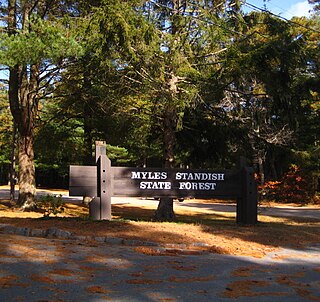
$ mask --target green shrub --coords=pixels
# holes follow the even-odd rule
[[[51,214],[56,216],[57,214],[65,212],[64,211],[64,202],[62,199],[62,195],[58,195],[58,196],[48,194],[45,196],[40,197],[37,201],[37,208],[44,212],[43,213],[44,217],[49,217]]]

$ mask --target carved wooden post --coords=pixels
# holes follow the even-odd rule
[[[97,193],[100,198],[100,220],[111,220],[111,205],[112,187],[111,178],[112,180],[111,169],[111,162],[109,158],[105,155],[100,155],[97,164]]]
[[[97,176],[97,196],[91,201],[89,209],[89,214],[92,219],[97,220],[111,220],[111,196],[112,192],[111,179],[111,162],[106,155],[106,149],[105,142],[96,142],[96,154]]]
[[[96,141],[95,144],[95,162],[97,163],[100,156],[101,155],[106,155],[106,142],[104,141]]]
[[[248,167],[243,167],[240,171],[241,193],[241,197],[237,201],[237,215],[236,219],[237,223],[242,224],[250,224],[252,225],[257,223],[257,192],[256,183],[254,177],[254,172],[252,168]]]

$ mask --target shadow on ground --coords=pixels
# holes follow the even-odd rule
[[[90,301],[120,301],[131,302],[182,301],[187,302],[200,301],[204,302],[219,301],[256,302],[258,299],[265,302],[296,302],[319,301],[320,259],[319,246],[312,251],[271,254],[265,259],[212,254],[191,255],[185,254],[168,254],[148,255],[139,247],[112,246],[99,243],[22,237],[16,236],[0,235],[0,258],[1,268],[0,275],[1,297],[4,301]]]
[[[199,249],[208,250],[221,253],[237,255],[249,255],[260,257],[264,255],[268,250],[276,248],[299,247],[318,242],[320,235],[320,220],[292,217],[276,218],[259,215],[259,223],[254,226],[245,226],[237,225],[235,221],[235,213],[221,212],[184,212],[178,211],[177,218],[178,222],[162,223],[153,221],[154,209],[141,208],[127,204],[115,204],[112,209],[114,217],[113,221],[92,221],[87,218],[72,217],[41,219],[43,218],[20,218],[0,217],[0,223],[13,225],[18,227],[36,229],[58,228],[80,236],[109,237],[115,237],[164,244],[197,245]],[[71,209],[81,207],[80,213],[87,213],[86,207],[72,204]]]

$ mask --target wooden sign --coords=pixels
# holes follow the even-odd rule
[[[150,196],[181,198],[185,197],[202,198],[209,198],[220,197],[226,199],[230,199],[235,198],[241,195],[240,176],[239,172],[229,171],[215,171],[171,169],[138,168],[116,167],[111,167],[110,176],[112,180],[112,185],[110,188],[112,196],[128,196],[135,197]],[[70,166],[70,182],[69,187],[70,195],[77,196],[98,196],[97,191],[97,170],[95,166]]]
[[[101,154],[98,159],[97,166],[70,166],[69,196],[91,196],[96,198],[92,204],[95,208],[94,212],[97,219],[111,219],[111,196],[154,197],[161,197],[184,198],[188,197],[197,198],[237,199],[237,222],[245,224],[255,224],[257,221],[257,191],[252,168],[245,167],[237,171],[223,170],[219,171],[203,170],[175,169],[145,168],[112,167],[110,161],[105,154]]]

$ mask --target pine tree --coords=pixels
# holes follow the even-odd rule
[[[71,30],[72,26],[62,18],[66,3],[59,1],[49,1],[51,2],[9,0],[7,8],[7,30],[1,33],[1,42],[0,57],[1,63],[9,68],[9,97],[10,107],[19,135],[19,192],[18,205],[24,209],[32,208],[35,204],[36,189],[35,182],[34,147],[35,131],[40,103],[53,92],[54,87],[52,84],[58,73],[68,62],[67,58],[80,53],[81,49],[77,43],[74,35]]]

